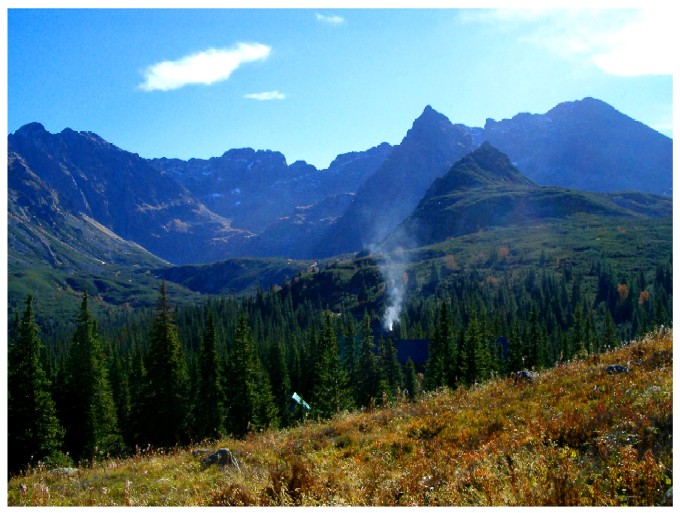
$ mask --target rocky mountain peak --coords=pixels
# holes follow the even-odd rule
[[[14,136],[29,138],[33,138],[43,136],[48,133],[45,128],[41,123],[36,122],[32,122],[25,125],[15,131]]]
[[[534,185],[531,181],[522,174],[511,162],[508,156],[493,146],[486,140],[478,148],[466,155],[452,166],[446,174],[434,181],[427,193],[426,198],[448,194],[466,189],[506,184],[521,185]]]

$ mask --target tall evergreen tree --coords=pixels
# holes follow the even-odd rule
[[[392,338],[388,338],[381,346],[380,359],[381,364],[380,367],[381,374],[387,386],[387,393],[390,399],[396,398],[404,385],[403,380],[403,371],[398,359],[397,349],[394,345]]]
[[[145,424],[145,415],[146,401],[145,397],[147,380],[143,352],[138,348],[133,348],[132,352],[128,357],[129,370],[128,377],[128,385],[130,396],[130,400],[129,413],[127,422],[123,423],[124,430],[123,435],[127,445],[133,447],[147,444],[146,435],[147,428]]]
[[[130,417],[131,399],[129,381],[129,370],[126,365],[128,358],[115,351],[110,355],[109,372],[109,379],[113,398],[116,409],[116,415],[120,432],[126,444],[127,443],[126,434],[130,430],[128,425]]]
[[[603,331],[602,338],[601,346],[604,351],[614,349],[617,345],[616,335],[617,337],[616,328],[613,318],[610,311],[608,309],[605,314],[605,318]]]
[[[338,340],[331,315],[327,314],[324,320],[322,331],[319,341],[319,356],[316,365],[318,380],[313,391],[313,411],[322,417],[329,418],[337,412],[350,406],[351,400],[348,388],[348,378],[344,371],[339,353]]]
[[[452,330],[447,303],[445,301],[441,303],[439,318],[435,332],[429,347],[428,359],[426,363],[425,386],[426,390],[433,390],[448,385],[450,380],[448,376],[453,375],[452,334]]]
[[[149,348],[146,358],[146,381],[143,392],[144,418],[143,439],[155,447],[172,447],[189,441],[189,384],[186,361],[174,322],[172,309],[167,297],[164,281],[161,285],[156,315],[153,320],[149,334]]]
[[[521,338],[521,332],[518,320],[514,319],[510,328],[510,335],[508,341],[508,363],[507,367],[508,371],[512,373],[521,370],[524,366],[524,362],[525,358],[523,352],[523,346]]]
[[[237,326],[227,372],[227,394],[228,416],[227,424],[230,432],[238,436],[243,436],[250,431],[267,427],[275,423],[276,419],[276,409],[268,378],[263,371],[252,340],[247,316],[244,312],[240,318]]]
[[[354,383],[355,399],[357,405],[361,407],[368,406],[372,398],[375,398],[377,393],[377,377],[376,359],[374,351],[374,340],[370,325],[370,318],[365,314],[361,327],[361,332],[359,354],[359,359],[357,363],[357,370],[356,379]]]
[[[278,412],[278,417],[282,419],[287,416],[290,398],[293,392],[289,371],[289,367],[286,356],[286,348],[281,340],[271,344],[269,352],[268,364],[268,373],[271,389]]]
[[[483,322],[478,316],[477,308],[473,307],[469,322],[465,334],[467,352],[466,357],[465,375],[467,384],[472,384],[483,381],[489,377],[491,367],[488,346],[485,341],[485,332]]]
[[[419,395],[417,374],[416,370],[415,365],[410,356],[407,361],[406,368],[404,375],[404,387],[409,397],[412,401],[417,399]]]
[[[194,422],[197,439],[216,439],[223,435],[226,413],[223,385],[224,376],[220,358],[218,357],[216,328],[213,315],[210,313],[201,342],[198,358],[197,392],[195,399]]]
[[[540,323],[538,306],[535,302],[532,307],[526,334],[527,345],[525,361],[527,368],[542,368],[545,364],[545,343],[544,332]]]
[[[74,335],[66,363],[65,414],[63,421],[66,429],[66,446],[74,459],[93,461],[97,455],[105,455],[111,452],[119,452],[122,448],[122,438],[119,432],[115,406],[108,377],[108,369],[103,346],[100,340],[96,323],[89,310],[87,292],[84,292]]]
[[[32,463],[59,456],[63,437],[63,430],[57,419],[55,405],[50,393],[50,383],[47,379],[41,363],[41,352],[43,348],[35,321],[32,305],[32,295],[25,300],[25,308],[22,318],[13,326],[8,351],[8,434],[7,442],[9,472],[17,472]]]

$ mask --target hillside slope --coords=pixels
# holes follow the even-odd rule
[[[413,246],[430,244],[495,226],[507,226],[539,222],[551,219],[562,219],[584,213],[613,218],[630,217],[670,217],[672,213],[672,198],[664,196],[657,196],[646,193],[595,193],[555,187],[543,187],[535,185],[513,165],[507,155],[486,142],[457,162],[446,174],[434,181],[415,210],[388,239],[389,245]]]
[[[241,469],[203,468],[189,450],[138,455],[126,460],[107,460],[89,469],[50,471],[39,469],[8,481],[8,505],[72,505],[346,505],[571,506],[672,505],[672,330],[666,328],[624,347],[584,360],[561,365],[538,376],[533,384],[498,378],[478,387],[433,393],[414,403],[405,400],[393,406],[362,413],[340,414],[327,423],[310,422],[292,429],[250,435],[244,440],[225,440],[210,448],[230,447]],[[629,372],[608,373],[608,365],[625,365]]]

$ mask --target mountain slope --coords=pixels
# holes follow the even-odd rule
[[[503,152],[531,179],[541,185],[550,185],[598,192],[634,190],[659,194],[672,194],[672,140],[641,123],[623,114],[604,102],[590,97],[579,101],[561,103],[544,114],[519,114],[512,118],[499,121],[488,119],[485,125],[483,137]]]
[[[57,201],[61,209],[75,216],[86,215],[124,239],[137,243],[161,258],[178,263],[192,261],[212,261],[224,256],[227,246],[247,237],[249,233],[231,228],[228,221],[210,211],[175,181],[166,178],[139,156],[119,149],[90,132],[77,132],[67,129],[59,134],[50,134],[40,125],[36,123],[24,127],[8,137],[10,188],[17,183],[12,174],[18,169],[10,164],[19,161],[22,167],[30,171],[30,178],[38,177],[46,195]],[[31,204],[32,200],[24,198],[31,186],[26,185],[13,191],[17,198],[17,202],[24,205],[34,216],[47,221],[52,218],[49,203]],[[24,172],[23,181],[29,176]]]
[[[266,290],[273,286],[279,286],[302,271],[310,268],[310,263],[297,260],[268,258],[240,258],[224,260],[210,264],[180,266],[158,269],[153,272],[155,276],[181,285],[192,291],[208,294],[231,295],[253,294],[259,289]]]
[[[591,193],[554,187],[541,187],[534,184],[514,167],[508,157],[486,141],[478,148],[456,163],[448,173],[434,182],[410,217],[405,220],[389,238],[389,245],[415,246],[431,244],[493,226],[506,226],[568,217],[580,213],[608,216],[622,216],[669,217],[672,213],[672,199],[639,193],[633,197],[623,194],[605,194]]]
[[[446,117],[427,106],[402,141],[392,152],[379,169],[362,184],[344,215],[333,225],[317,247],[315,254],[325,256],[357,250],[378,242],[395,228],[400,221],[410,213],[434,179],[445,172],[451,164],[471,149],[472,139],[466,128],[460,125],[453,125]]]
[[[299,206],[290,214],[281,217],[262,233],[247,241],[241,250],[241,254],[255,256],[283,257],[305,259],[313,258],[317,253],[316,245],[332,227],[335,222],[347,209],[355,196],[352,192],[342,194],[332,194],[311,205]]]

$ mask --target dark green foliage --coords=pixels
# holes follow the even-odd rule
[[[122,448],[122,438],[119,433],[116,410],[108,377],[108,369],[103,346],[100,340],[95,321],[91,315],[88,305],[88,294],[84,292],[81,308],[65,367],[65,388],[62,407],[63,424],[66,429],[65,445],[75,460],[87,460],[92,462],[97,456],[119,452]]]
[[[225,398],[223,389],[224,373],[217,349],[217,339],[215,322],[211,314],[208,319],[208,323],[202,338],[198,358],[197,392],[194,401],[194,423],[197,440],[210,439],[218,439],[224,432],[225,419],[226,415]]]
[[[410,357],[409,357],[407,361],[406,368],[404,374],[404,386],[405,390],[408,395],[409,399],[413,401],[417,399],[420,393],[416,369],[414,363]]]
[[[296,392],[312,405],[308,417],[328,417],[345,408],[370,407],[392,399],[401,391],[413,398],[423,388],[468,386],[494,376],[504,376],[523,368],[538,369],[615,347],[660,324],[672,323],[672,267],[666,225],[631,221],[615,227],[587,216],[568,226],[542,225],[522,229],[536,234],[531,240],[518,229],[491,230],[407,253],[412,263],[405,271],[409,277],[398,332],[380,341],[380,322],[388,297],[377,264],[380,258],[365,256],[321,263],[315,271],[303,272],[279,286],[243,298],[220,297],[172,311],[162,291],[158,310],[108,312],[100,309],[98,300],[91,305],[103,340],[110,342],[105,351],[116,416],[128,450],[234,435],[239,436],[275,425],[288,426],[307,417],[299,410],[289,411],[291,394]],[[65,405],[66,357],[74,329],[50,320],[51,306],[37,320],[49,336],[48,350],[40,355],[40,364],[54,383],[52,392],[59,405]],[[424,368],[411,362],[402,367],[397,362],[395,349],[402,339],[429,339],[429,360]],[[167,393],[182,400],[163,402]],[[18,331],[12,327],[12,341]]]
[[[131,396],[129,381],[129,377],[128,360],[117,352],[113,352],[109,358],[109,379],[111,387],[111,391],[116,410],[116,415],[120,432],[124,439],[127,432],[130,418]]]
[[[286,425],[288,418],[288,407],[293,391],[290,376],[288,362],[286,356],[286,346],[283,342],[279,341],[272,344],[270,348],[268,357],[267,374],[269,378],[272,393],[274,398],[274,402],[277,409],[277,416],[284,421]]]
[[[323,327],[318,345],[317,359],[314,364],[316,381],[311,405],[314,413],[327,419],[341,410],[349,407],[351,402],[348,377],[344,371],[340,357],[338,341],[332,316],[328,313],[324,320]]]
[[[396,399],[402,390],[404,385],[403,380],[404,380],[402,367],[398,360],[397,350],[391,337],[381,342],[379,356],[380,380],[385,383],[386,391],[388,399]]]
[[[431,342],[428,360],[426,365],[425,386],[426,390],[433,390],[453,383],[454,377],[452,346],[452,328],[449,316],[448,306],[446,302],[442,302],[440,309],[438,324]]]
[[[378,379],[377,364],[374,349],[374,340],[370,324],[370,318],[365,315],[361,326],[359,356],[354,384],[354,394],[356,404],[360,407],[364,407],[369,405],[372,398],[376,398],[378,389]]]
[[[189,437],[189,381],[187,372],[186,361],[173,319],[172,310],[167,298],[164,282],[161,286],[156,315],[153,320],[149,334],[149,348],[145,361],[146,372],[141,401],[145,423],[142,439],[157,447],[172,447],[187,442]]]
[[[7,442],[9,471],[15,472],[50,458],[59,458],[63,436],[63,431],[57,419],[55,407],[50,391],[50,383],[47,379],[41,363],[41,353],[43,348],[34,319],[31,295],[26,298],[24,313],[19,321],[18,315],[11,327],[11,333],[8,351],[8,435]]]
[[[137,349],[132,351],[128,358],[130,369],[128,377],[128,384],[130,392],[130,406],[129,415],[126,422],[123,423],[125,439],[129,447],[144,446],[150,442],[146,438],[146,431],[147,433],[145,410],[147,404],[145,387],[147,382],[146,375],[147,375],[144,360],[144,355],[141,350]]]
[[[235,332],[233,349],[230,354],[227,372],[227,426],[230,432],[238,436],[243,436],[250,431],[265,428],[276,423],[276,408],[268,377],[264,372],[251,337],[250,329],[246,315],[242,313]]]

